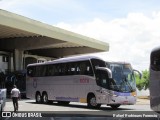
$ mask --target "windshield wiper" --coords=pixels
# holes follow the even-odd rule
[[[112,89],[118,91],[116,92],[121,92],[121,91],[117,85],[114,79],[113,78],[109,80],[112,80],[109,82],[111,82],[113,87],[112,88]]]
[[[134,91],[132,87],[128,81],[127,80],[125,75],[124,74],[125,78],[123,79],[122,79],[126,84],[127,82],[127,86],[128,85],[131,92],[135,92]]]

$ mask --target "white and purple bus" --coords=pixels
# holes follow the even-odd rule
[[[31,64],[27,66],[26,92],[27,98],[35,98],[37,103],[46,103],[55,101],[61,104],[68,104],[71,102],[76,102],[87,103],[87,106],[96,108],[101,106],[101,104],[105,104],[110,106],[113,108],[117,108],[121,105],[132,105],[136,103],[135,80],[133,79],[134,82],[125,82],[129,79],[126,76],[124,80],[120,80],[123,84],[120,90],[120,84],[116,83],[112,76],[112,68],[107,68],[106,62],[99,58],[94,56],[78,56],[74,57],[63,58],[48,62]],[[126,65],[127,71],[128,68],[132,78],[132,70],[130,66]]]

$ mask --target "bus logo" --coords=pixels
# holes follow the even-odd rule
[[[89,79],[87,78],[81,78],[80,81],[80,83],[89,83]]]
[[[37,79],[33,79],[33,87],[36,88],[37,88]]]

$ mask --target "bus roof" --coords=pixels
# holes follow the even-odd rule
[[[88,55],[90,56],[75,56],[63,58],[56,59],[52,61],[49,61],[41,63],[35,63],[27,65],[29,66],[33,66],[42,65],[46,65],[49,64],[47,65],[52,64],[56,63],[54,64],[59,63],[64,63],[69,62],[80,61],[94,59],[104,60],[96,56],[92,56]]]

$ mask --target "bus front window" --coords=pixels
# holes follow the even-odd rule
[[[136,86],[135,79],[133,75],[132,69],[130,65],[128,64],[120,64],[112,63],[114,64],[110,64],[110,69],[112,70],[112,74],[113,78],[111,79],[110,80],[110,88],[113,90],[121,92],[132,92],[136,90]]]
[[[124,78],[127,83],[127,84],[130,88],[132,92],[136,91],[136,84],[134,74],[132,70],[129,66],[125,66],[124,64],[123,74],[124,73],[125,78]]]

